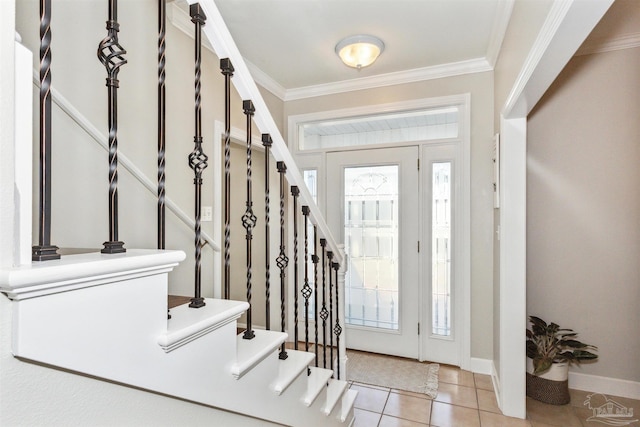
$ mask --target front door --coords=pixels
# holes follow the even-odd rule
[[[328,210],[327,219],[337,238],[344,242],[348,261],[345,283],[345,324],[347,328],[347,348],[413,358],[419,358],[419,304],[420,300],[419,253],[420,228],[419,223],[420,201],[418,167],[419,149],[415,146],[408,147],[332,152],[327,154],[327,204],[336,208]]]

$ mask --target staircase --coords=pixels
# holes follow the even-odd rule
[[[248,303],[228,300],[206,299],[206,307],[195,310],[183,305],[173,308],[170,321],[166,315],[167,275],[185,256],[181,251],[131,250],[117,257],[94,253],[65,256],[59,261],[3,270],[1,288],[13,302],[13,353],[16,357],[211,406],[290,426],[333,426],[350,425],[354,420],[353,405],[357,392],[350,390],[346,381],[332,379],[332,370],[309,367],[315,354],[289,349],[287,360],[278,359],[279,347],[287,338],[287,334],[273,331],[256,330],[254,339],[246,340],[237,334],[237,320],[248,307]]]
[[[185,252],[153,249],[128,249],[123,253],[101,253],[96,251],[62,256],[48,261],[28,262],[28,254],[10,267],[0,269],[0,292],[4,293],[2,304],[11,312],[11,352],[21,362],[32,362],[59,369],[280,424],[294,426],[348,426],[354,422],[353,405],[357,394],[331,370],[312,366],[316,354],[288,349],[285,358],[282,350],[288,338],[287,333],[273,330],[254,330],[255,338],[247,339],[237,333],[239,318],[250,309],[250,303],[223,299],[204,298],[204,305],[196,310],[186,304],[171,308],[171,317],[167,319],[168,274],[185,258]],[[219,58],[228,58],[235,66],[233,83],[242,99],[250,99],[255,105],[254,123],[262,133],[273,137],[272,155],[283,167],[281,182],[286,172],[287,184],[298,187],[306,222],[309,218],[333,254],[329,258],[329,277],[334,268],[336,291],[344,285],[338,283],[338,269],[344,258],[341,246],[337,245],[304,183],[303,179],[213,1],[207,0],[200,4],[210,20],[204,32]],[[26,248],[31,244],[31,207],[26,205],[16,213],[22,228],[15,232],[15,240]],[[346,362],[344,343],[337,340],[338,357],[328,362],[345,376]],[[16,170],[31,171],[31,156],[24,156],[16,165]],[[342,315],[345,307],[340,306],[335,313]],[[344,279],[344,266],[340,271],[341,283]],[[294,301],[287,301],[287,307],[293,307]],[[30,59],[23,65],[30,70]]]

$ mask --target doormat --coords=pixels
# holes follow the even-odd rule
[[[347,350],[347,380],[356,382],[425,394],[433,399],[437,396],[439,364],[422,362],[398,357],[381,355],[353,350]]]

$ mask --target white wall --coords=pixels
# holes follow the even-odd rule
[[[637,308],[640,300],[640,196],[638,189],[640,182],[640,150],[638,117],[640,113],[640,50],[636,48],[612,52],[576,57],[570,62],[531,115],[529,122],[527,238],[528,313],[576,330],[583,341],[599,346],[599,362],[571,369],[575,372],[640,382],[640,367],[637,356],[640,352],[640,312]]]
[[[15,109],[15,27],[14,22],[15,6],[13,1],[2,1],[0,5],[0,50],[3,64],[0,68],[0,237],[0,267],[12,266],[15,260],[14,249],[13,231],[15,226],[14,185],[14,131]]]
[[[5,295],[0,295],[0,388],[0,425],[13,427],[24,426],[140,426],[144,425],[163,426],[271,426],[275,424],[157,394],[23,361],[14,358],[11,351],[12,305]]]

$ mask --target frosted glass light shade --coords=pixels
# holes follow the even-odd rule
[[[384,50],[384,43],[379,39],[373,36],[367,35],[356,35],[345,38],[336,45],[335,50],[338,55],[347,66],[359,69],[371,65]]]

